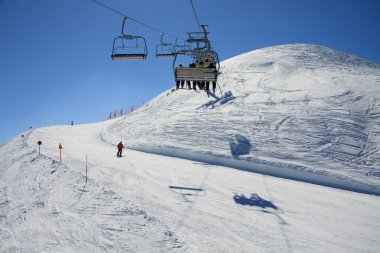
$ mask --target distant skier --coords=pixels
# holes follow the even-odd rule
[[[122,157],[122,150],[124,147],[121,141],[117,146],[118,150],[117,155],[117,157]]]

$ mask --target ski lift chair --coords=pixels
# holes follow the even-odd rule
[[[179,54],[177,51],[173,64],[174,74],[176,82],[181,81],[194,81],[217,82],[220,67],[218,55],[215,51],[212,50],[210,42],[207,37],[206,26],[202,25],[201,27],[204,32],[192,32],[188,33],[189,37],[190,38],[186,41],[188,46],[195,43],[196,47],[190,50],[183,50],[187,56],[193,57],[193,63],[196,67],[175,67],[177,56]],[[203,67],[200,67],[195,64],[196,62],[205,62],[207,59],[207,65],[203,65]]]
[[[171,57],[175,57],[175,45],[171,43],[169,43],[163,42],[163,33],[161,33],[161,37],[160,42],[156,47],[156,58],[162,58]]]
[[[162,43],[156,46],[156,58],[160,58],[175,57],[175,53],[173,49],[173,45],[171,44],[162,44]]]
[[[111,58],[114,60],[142,60],[146,59],[147,55],[147,48],[145,38],[138,36],[126,35],[128,36],[119,36],[114,39],[113,48]],[[126,43],[129,40],[135,40],[135,46],[127,46]]]
[[[191,45],[187,44],[186,43],[185,41],[183,45],[180,45],[176,43],[174,46],[175,51],[177,55],[184,55],[188,54],[192,52]]]
[[[200,67],[195,64],[195,61],[191,64],[195,67],[186,67],[182,66],[174,68],[175,81],[196,81],[217,82],[219,71],[220,66],[219,65],[219,61],[217,53],[214,51],[209,51],[207,50],[202,52],[193,52],[187,54],[192,56],[194,60],[196,60],[204,62],[208,59],[207,65],[203,65],[203,67]],[[174,67],[175,62],[174,60],[173,67]]]
[[[111,57],[114,60],[142,60],[146,59],[147,55],[147,46],[145,38],[141,36],[128,35],[124,34],[124,27],[127,17],[124,17],[122,27],[122,35],[121,35],[113,39],[113,45]],[[135,44],[131,45],[130,41],[134,40]]]

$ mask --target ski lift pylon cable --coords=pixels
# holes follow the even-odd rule
[[[175,35],[170,34],[162,31],[154,27],[144,23],[125,14],[116,10],[115,9],[108,6],[96,0],[89,0],[91,1],[113,12],[114,12],[123,17],[126,17],[131,20],[137,23],[150,29],[160,33],[164,33],[164,34],[177,39],[182,40],[186,40]]]
[[[189,0],[192,7],[193,12],[198,26],[201,31],[201,25],[200,25],[198,17],[196,13],[194,5],[192,1],[193,0]]]

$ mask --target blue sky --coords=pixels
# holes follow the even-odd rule
[[[151,99],[174,85],[172,65],[172,59],[156,59],[154,53],[155,47],[161,37],[159,33],[133,22],[127,22],[126,27],[127,33],[141,35],[147,39],[149,54],[146,61],[111,61],[112,38],[120,34],[121,20],[120,16],[88,0],[0,0],[0,138],[1,143],[27,129],[56,124],[83,123],[97,122],[106,119],[109,113],[116,109],[139,105]],[[208,24],[211,41],[221,60],[246,52],[269,46],[291,43],[307,43],[318,44],[356,55],[380,64],[380,0],[374,0],[193,0],[201,24]],[[189,0],[98,0],[133,18],[167,33],[186,39],[186,32],[198,31]]]

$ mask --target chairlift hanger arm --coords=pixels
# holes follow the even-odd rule
[[[219,57],[217,53],[217,52],[213,51],[214,56],[216,64],[216,69],[219,73],[220,67]]]
[[[163,40],[163,36],[166,34],[162,33],[161,33],[159,46],[174,46],[174,44],[172,43],[164,42]],[[177,42],[177,39],[176,40]]]
[[[121,33],[123,36],[127,36],[124,32],[125,23],[128,17],[124,16],[123,19],[122,28],[121,29]]]
[[[201,27],[203,31],[206,42],[205,48],[207,47],[210,51],[211,47],[211,46],[207,36],[208,32],[207,34],[206,27],[208,25],[201,25]]]
[[[126,21],[128,18],[127,16],[123,16],[123,19],[121,31],[122,35],[121,36],[117,36],[119,37],[117,38],[130,40],[135,39],[142,39],[144,42],[144,55],[146,55],[148,54],[147,47],[146,39],[145,38],[141,36],[137,36],[133,35],[125,34],[124,31]],[[115,43],[115,38],[114,40],[114,45]],[[113,45],[113,49],[114,51],[114,47]]]

